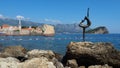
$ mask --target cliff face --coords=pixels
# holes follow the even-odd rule
[[[90,33],[99,34],[108,34],[109,32],[107,28],[103,26],[99,27],[98,27],[94,29],[89,29],[91,30],[86,31],[86,33]]]
[[[55,33],[54,26],[49,25],[45,24],[45,26],[44,24],[42,28],[43,34],[43,35],[48,36],[53,36]]]

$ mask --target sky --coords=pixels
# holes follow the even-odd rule
[[[90,17],[89,17],[92,23],[93,24],[89,27],[94,28],[100,26],[106,26],[110,32],[111,33],[120,33],[120,0],[0,0],[0,18],[2,18],[3,17],[16,19],[17,16],[20,16],[26,20],[30,20],[36,22],[42,23],[59,24],[69,24],[78,23],[84,18],[86,14],[87,8],[90,8]]]

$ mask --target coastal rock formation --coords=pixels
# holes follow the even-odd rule
[[[49,25],[45,24],[42,26],[43,35],[48,36],[53,36],[55,33],[54,26]]]
[[[90,33],[99,34],[108,34],[109,32],[107,28],[103,26],[99,27],[96,28],[92,29],[91,29],[87,31],[86,32],[86,33]]]
[[[21,46],[10,46],[3,49],[4,50],[0,52],[0,68],[113,68],[120,68],[120,60],[119,55],[120,57],[120,52],[114,49],[114,47],[109,43],[100,43],[84,42],[72,42],[68,45],[66,55],[63,57],[62,62],[58,59],[60,55],[50,50],[40,50],[36,49],[28,51],[23,47]],[[63,65],[64,63],[64,67]]]
[[[103,65],[108,64],[108,65],[113,67],[114,68],[120,68],[120,59],[119,55],[120,57],[120,52],[115,49],[111,43],[104,43],[98,42],[100,43],[85,42],[72,42],[68,45],[66,55],[64,57],[62,63],[63,61],[64,66],[66,66],[69,60],[73,59],[76,60],[76,61],[79,67],[80,66],[85,66],[87,67],[93,65]],[[93,68],[95,67],[91,67],[89,68]],[[75,62],[74,65],[76,65]]]
[[[36,49],[29,51],[27,51],[24,47],[20,46],[9,46],[5,48],[4,47],[3,51],[0,52],[0,68],[64,68],[62,63],[55,57],[58,56],[56,57],[60,56],[58,55],[52,51],[50,50],[40,50]]]

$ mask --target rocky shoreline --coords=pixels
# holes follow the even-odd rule
[[[30,51],[21,46],[9,46],[4,48],[4,49],[0,50],[0,68],[120,68],[120,60],[119,55],[120,57],[120,51],[116,50],[111,43],[106,43],[98,42],[100,43],[84,42],[72,42],[67,46],[67,50],[65,56],[63,56],[50,50],[40,50],[36,49],[30,50]]]

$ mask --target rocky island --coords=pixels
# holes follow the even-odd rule
[[[61,55],[50,50],[37,50],[39,49],[28,50],[21,46],[10,46],[6,47],[1,50],[0,51],[0,68],[120,68],[120,51],[116,50],[111,43],[104,43],[100,42],[96,43],[88,42],[72,42],[67,46],[67,50],[65,56],[64,55],[63,59]]]
[[[97,34],[108,34],[109,33],[108,29],[104,26],[99,26],[101,27],[97,27],[93,29],[87,30],[86,33],[90,33]]]

